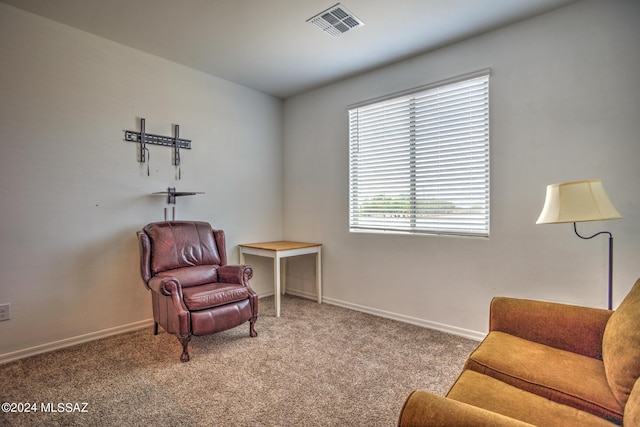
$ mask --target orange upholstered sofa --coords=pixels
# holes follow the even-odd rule
[[[467,360],[463,371],[445,398],[426,391],[416,390],[407,398],[399,418],[398,426],[611,426],[615,425],[640,426],[640,294],[639,279],[616,311],[547,302],[498,297],[491,302],[489,334]]]

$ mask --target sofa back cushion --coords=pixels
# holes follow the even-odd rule
[[[614,395],[619,402],[624,407],[636,381],[640,375],[640,278],[618,308],[609,319],[603,335],[603,360],[608,383]]]
[[[143,229],[149,236],[151,246],[151,270],[154,275],[163,271],[199,265],[221,265],[221,260],[211,226],[205,222],[170,221],[149,224]]]

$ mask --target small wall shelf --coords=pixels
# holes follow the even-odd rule
[[[203,192],[177,192],[174,187],[170,187],[166,190],[168,191],[158,192],[151,193],[154,195],[167,195],[167,204],[176,204],[176,197],[196,195],[197,194],[206,194]]]

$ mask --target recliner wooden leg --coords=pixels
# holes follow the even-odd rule
[[[250,337],[257,337],[257,332],[256,332],[254,327],[256,319],[252,319],[251,321],[250,319]]]
[[[187,362],[191,359],[190,358],[188,351],[188,346],[191,336],[186,336],[188,337],[178,337],[179,340],[183,347],[183,351],[180,358],[181,362]]]
[[[154,328],[153,333],[154,335],[158,335],[158,326],[159,326],[157,322],[154,322]]]

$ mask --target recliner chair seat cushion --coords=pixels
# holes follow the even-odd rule
[[[203,310],[190,312],[192,330],[193,335],[200,336],[207,335],[223,331],[239,325],[245,322],[252,316],[251,305],[248,299],[229,304],[215,308],[215,310]]]
[[[183,288],[183,300],[188,309],[192,311],[202,310],[219,306],[243,300],[249,298],[249,291],[247,287],[238,284],[218,283],[211,283],[198,286]]]
[[[471,355],[464,368],[490,376],[518,388],[549,399],[599,416],[619,424],[622,422],[623,408],[614,396],[607,382],[604,365],[600,360],[540,344],[498,331],[491,331],[483,342]]]
[[[200,265],[196,266],[187,267],[164,271],[156,274],[156,277],[173,277],[177,279],[182,287],[184,288],[201,285],[218,281],[217,271],[220,265]]]

